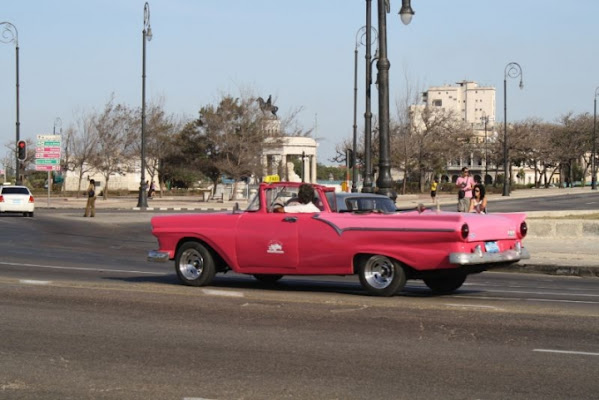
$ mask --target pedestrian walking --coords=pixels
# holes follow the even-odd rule
[[[458,194],[458,212],[467,212],[469,208],[470,202],[472,195],[472,190],[475,184],[473,178],[469,175],[469,171],[468,167],[462,167],[462,176],[456,180],[456,187],[459,189]]]
[[[430,191],[431,199],[433,204],[436,204],[436,196],[437,192],[438,184],[439,183],[438,178],[434,178],[433,182],[431,184],[431,193]]]
[[[152,183],[150,185],[148,193],[148,198],[153,198],[153,195],[155,191],[155,184],[153,180]]]
[[[87,201],[84,216],[85,217],[95,217],[95,202],[96,198],[95,187],[95,183],[94,179],[91,179],[88,186],[87,191],[86,189]]]

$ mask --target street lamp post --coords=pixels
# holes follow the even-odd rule
[[[523,87],[523,77],[522,70],[519,64],[515,62],[511,62],[506,65],[504,72],[504,140],[503,147],[504,169],[504,179],[502,196],[509,196],[510,194],[509,159],[507,129],[507,77],[514,78],[520,77],[520,81],[519,86],[521,90]]]
[[[352,185],[351,192],[357,192],[357,170],[356,166],[357,144],[357,87],[358,49],[359,45],[365,45],[366,49],[366,98],[365,125],[364,154],[364,162],[365,166],[362,192],[372,192],[371,161],[371,121],[372,117],[370,96],[371,96],[370,86],[372,81],[371,75],[372,73],[371,54],[371,34],[372,30],[377,31],[370,25],[370,4],[371,0],[367,0],[367,24],[359,29],[356,34],[354,57],[354,99],[353,150],[352,170],[353,169]]]
[[[371,0],[366,0],[366,39],[365,44],[366,48],[365,55],[365,111],[364,116],[365,120],[364,157],[364,175],[362,192],[369,193],[373,193],[372,170],[372,122],[371,99],[372,72],[371,51],[372,40],[371,33],[373,29],[371,22]],[[378,40],[378,34],[375,29],[375,40]]]
[[[351,165],[352,171],[352,183],[351,192],[357,192],[357,184],[356,186],[357,178],[356,160],[357,142],[357,95],[358,71],[357,73],[358,65],[358,48],[360,44],[361,40],[360,35],[364,33],[365,27],[363,26],[357,30],[355,41],[354,60],[354,87],[353,120],[353,141],[352,145],[353,155],[352,159],[349,161]]]
[[[597,157],[596,148],[596,136],[597,102],[597,97],[599,94],[599,87],[597,87],[595,91],[594,102],[594,120],[593,131],[592,144],[591,167],[591,190],[597,190],[597,175],[596,155]]]
[[[51,171],[47,171],[47,202],[48,208],[50,205],[50,198],[51,190],[53,183],[53,179]],[[63,134],[62,133],[62,121],[60,117],[56,117],[54,122],[53,129],[53,135],[56,135],[57,129],[58,127],[59,135]]]
[[[481,120],[484,124],[484,133],[485,161],[485,173],[483,179],[483,184],[487,184],[488,166],[488,155],[487,126],[489,121],[489,117],[486,115],[481,116]]]
[[[2,29],[0,36],[0,42],[7,43],[15,42],[16,58],[16,130],[15,153],[15,180],[17,184],[21,184],[20,169],[20,164],[16,147],[20,139],[20,130],[19,107],[19,56],[18,33],[17,29],[11,22],[0,22],[0,26]]]
[[[145,89],[146,67],[146,38],[149,42],[152,37],[152,33],[150,23],[150,8],[147,1],[144,6],[144,24],[142,34],[142,38],[143,44],[142,49],[142,95],[141,130],[141,175],[138,202],[137,207],[144,209],[148,207],[147,200],[147,194],[145,184],[145,171],[146,167],[145,156],[145,126],[146,122],[145,107]]]
[[[377,192],[387,196],[394,200],[396,199],[397,195],[393,188],[393,182],[390,171],[390,159],[389,110],[389,75],[390,63],[387,56],[386,15],[388,11],[389,0],[378,0],[378,23],[379,57],[377,63],[378,76],[379,112],[379,150],[380,154],[379,163],[379,172],[377,180]],[[409,24],[414,13],[411,7],[411,0],[402,0],[402,7],[399,13],[402,21],[405,25]]]

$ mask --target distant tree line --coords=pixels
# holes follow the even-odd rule
[[[164,111],[163,101],[146,104],[145,147],[145,157],[149,181],[157,177],[162,189],[175,185],[181,187],[195,187],[199,181],[209,182],[216,186],[222,177],[230,178],[237,182],[244,178],[252,176],[260,178],[263,173],[261,154],[265,147],[279,145],[282,136],[306,136],[311,133],[298,127],[296,117],[301,109],[294,110],[286,117],[280,120],[280,132],[266,132],[265,125],[273,116],[261,110],[255,96],[245,95],[238,97],[224,95],[215,103],[201,107],[196,119],[179,118]],[[117,103],[112,95],[102,110],[81,113],[73,124],[67,128],[63,134],[62,172],[78,174],[80,192],[87,183],[84,179],[93,171],[101,174],[105,182],[104,197],[108,196],[111,177],[139,171],[141,152],[141,109]],[[33,143],[29,143],[29,155],[24,169],[32,169],[35,157]]]

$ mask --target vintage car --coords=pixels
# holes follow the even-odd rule
[[[209,213],[162,215],[153,217],[151,221],[153,235],[158,239],[159,249],[148,252],[148,260],[162,262],[175,259],[175,272],[184,284],[195,286],[209,285],[216,273],[231,270],[243,274],[249,274],[263,282],[274,283],[285,275],[358,275],[360,283],[371,295],[390,296],[403,289],[407,279],[422,279],[434,293],[449,293],[461,287],[468,275],[496,267],[505,266],[530,257],[522,242],[527,232],[524,213],[484,215],[419,209],[406,212],[346,212],[337,212],[335,189],[315,184],[315,203],[321,211],[313,213],[282,213],[273,211],[295,199],[300,183],[281,182],[277,183],[263,183],[245,211],[235,207],[232,211]]]

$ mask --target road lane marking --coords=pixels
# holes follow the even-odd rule
[[[103,268],[100,269],[96,268],[69,267],[59,266],[44,265],[34,264],[16,263],[6,262],[0,262],[0,265],[5,265],[27,267],[44,268],[49,269],[72,270],[84,271],[101,272],[106,272],[129,273],[134,273],[152,275],[156,275],[161,276],[166,274],[160,273],[144,271],[130,270],[107,269]]]
[[[497,290],[489,289],[485,292],[501,293],[516,294],[528,294],[543,295],[547,295],[562,296],[566,294],[585,297],[599,297],[599,294],[584,294],[580,293],[550,292],[527,291],[513,291]]]
[[[491,309],[501,311],[505,310],[502,308],[493,306],[485,305],[481,305],[471,304],[473,305],[467,304],[466,304],[446,303],[445,304],[446,306],[455,307],[463,307],[463,308],[467,307],[472,308]]]
[[[244,297],[244,293],[223,290],[209,289],[201,289],[204,294],[217,296],[234,297]]]
[[[599,304],[599,302],[595,301],[569,300],[552,299],[532,298],[528,298],[516,297],[512,298],[508,297],[481,296],[459,295],[453,295],[452,297],[456,298],[471,299],[496,300],[511,301],[534,301],[545,302],[566,303],[589,304]]]
[[[51,281],[32,280],[19,280],[19,283],[23,284],[40,285],[47,285],[53,282]]]
[[[534,352],[541,352],[554,353],[565,354],[582,355],[599,356],[599,353],[588,352],[576,351],[555,350],[551,349],[533,349]]]

